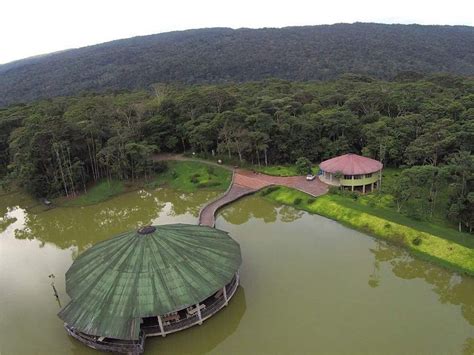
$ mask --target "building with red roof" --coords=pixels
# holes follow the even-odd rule
[[[336,186],[341,186],[349,188],[353,191],[355,190],[364,192],[372,191],[377,188],[380,188],[382,175],[383,164],[376,160],[358,155],[349,153],[324,161],[320,165],[320,171],[319,179],[325,183]]]

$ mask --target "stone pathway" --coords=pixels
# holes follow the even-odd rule
[[[312,181],[307,181],[304,176],[283,177],[271,176],[242,169],[236,169],[233,174],[233,178],[229,189],[217,199],[209,203],[200,211],[199,220],[199,224],[214,227],[215,223],[215,216],[218,210],[224,206],[244,196],[255,192],[263,188],[274,185],[284,186],[296,189],[302,191],[315,197],[325,194],[328,190],[328,185],[324,184],[317,178]]]
[[[320,181],[317,177],[314,181],[307,181],[305,176],[298,176],[284,177],[272,176],[243,169],[232,169],[231,167],[199,159],[188,158],[180,154],[162,153],[154,157],[154,161],[171,160],[196,161],[211,165],[215,165],[229,170],[233,170],[233,175],[231,183],[227,191],[216,199],[210,202],[201,209],[199,216],[199,224],[214,227],[215,225],[215,217],[218,210],[224,206],[243,197],[266,187],[274,185],[284,186],[296,189],[315,197],[325,194],[328,190],[329,186]]]

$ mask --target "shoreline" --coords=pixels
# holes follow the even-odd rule
[[[314,197],[304,192],[288,187],[274,185],[278,187],[267,193],[268,187],[253,193],[274,202],[294,207],[312,214],[317,214],[338,222],[349,228],[356,230],[376,238],[382,239],[402,247],[415,256],[454,271],[469,275],[474,277],[474,249],[471,245],[470,238],[460,235],[458,241],[451,236],[443,237],[441,233],[436,231],[433,233],[425,226],[419,229],[383,217],[363,210],[338,203],[337,196],[329,194]],[[228,169],[214,166],[209,173],[203,166],[211,164],[204,160],[196,160],[192,159],[170,162],[171,169],[154,177],[149,183],[135,182],[133,188],[131,182],[123,181],[117,182],[123,186],[110,193],[100,193],[81,202],[83,195],[65,201],[61,198],[54,200],[56,207],[79,207],[93,205],[123,194],[142,188],[146,189],[166,186],[178,191],[191,192],[198,190],[212,190],[224,193],[224,184],[228,190],[231,186],[230,172],[222,173]],[[195,166],[201,166],[201,175],[208,174],[202,177],[208,179],[211,175],[220,182],[220,186],[204,186],[188,181],[193,174]],[[180,171],[180,178],[173,177],[175,169],[179,170],[179,165],[186,169]],[[188,184],[181,190],[176,184],[184,181]],[[214,173],[214,169],[221,172]]]
[[[315,198],[296,190],[283,187],[261,196],[271,201],[296,208],[312,214],[317,214],[342,224],[347,227],[377,238],[382,239],[399,246],[416,256],[448,269],[474,277],[474,249],[459,244],[435,235],[425,232],[372,215],[343,206],[332,200],[330,195],[326,195]]]

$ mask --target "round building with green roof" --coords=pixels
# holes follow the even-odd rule
[[[239,283],[239,268],[241,264],[240,245],[225,232],[211,227],[180,224],[158,226],[150,226],[122,234],[93,246],[78,257],[66,273],[66,291],[72,300],[57,315],[64,321],[66,330],[70,335],[89,346],[98,350],[128,353],[143,353],[146,336],[163,336],[199,324],[226,306],[235,293]]]

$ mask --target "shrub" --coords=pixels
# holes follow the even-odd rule
[[[330,186],[328,191],[329,191],[330,194],[341,195],[343,194],[343,192],[339,187],[335,186]]]
[[[171,175],[173,179],[177,179],[179,175],[176,170],[173,170],[171,173]]]
[[[162,173],[168,170],[168,165],[166,162],[162,161],[154,161],[152,167],[153,171],[156,173]]]
[[[294,203],[295,205],[299,205],[302,201],[302,199],[301,198],[297,198],[294,200]]]
[[[311,197],[307,199],[307,203],[310,204],[314,203],[316,200],[315,198]]]
[[[278,186],[270,186],[267,190],[271,192],[273,192],[279,190],[280,187]]]
[[[408,217],[409,217],[415,220],[421,221],[423,218],[423,213],[421,210],[421,209],[414,207],[409,207],[407,213]]]
[[[392,227],[392,225],[391,224],[387,222],[387,223],[384,224],[384,228],[388,229]]]
[[[279,186],[271,186],[267,188],[262,191],[261,194],[263,196],[265,196],[273,192],[278,190],[279,188]]]
[[[200,183],[199,182],[198,177],[195,175],[194,175],[190,177],[190,182],[194,184]]]
[[[296,164],[296,170],[297,174],[304,175],[309,174],[313,171],[311,170],[312,168],[311,163],[308,159],[304,157],[301,157],[297,159]]]
[[[11,185],[7,179],[6,178],[4,179],[0,179],[0,192],[9,192],[11,188]]]
[[[359,196],[360,195],[356,192],[350,192],[349,195],[352,199],[356,201],[357,199],[358,201]]]
[[[207,169],[208,174],[211,175],[215,175],[215,168],[212,166],[208,166]]]
[[[421,244],[422,243],[422,239],[418,236],[419,237],[415,237],[412,241],[413,244],[417,246]]]
[[[395,244],[400,245],[405,245],[405,236],[402,232],[398,232],[398,231],[394,233],[393,232],[391,239]]]

